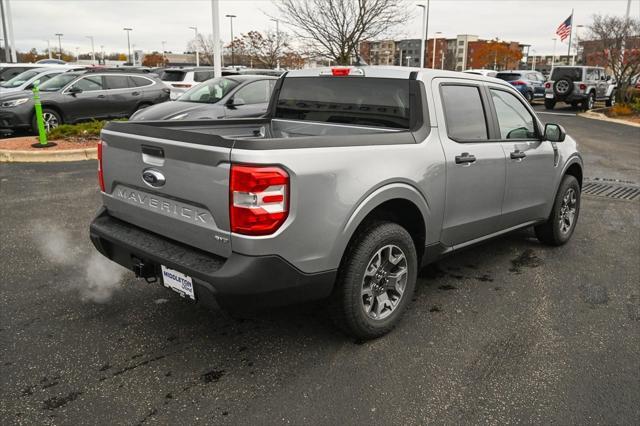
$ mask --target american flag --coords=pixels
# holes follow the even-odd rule
[[[572,15],[571,15],[557,28],[556,33],[560,38],[561,42],[565,40],[566,38],[570,36],[572,29]]]

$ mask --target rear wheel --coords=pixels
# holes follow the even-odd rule
[[[545,108],[550,110],[554,109],[556,103],[555,100],[551,99],[545,99],[544,103],[545,107]]]
[[[581,198],[580,186],[576,178],[570,175],[565,175],[562,181],[555,199],[553,208],[549,218],[545,223],[535,227],[535,232],[538,239],[542,242],[549,245],[557,246],[565,244],[571,237],[575,228],[578,219],[580,207],[580,196]]]
[[[62,119],[60,115],[57,111],[47,108],[42,108],[43,122],[46,133],[57,127],[61,124],[63,124]],[[35,114],[32,119],[32,127],[33,131],[37,133],[38,131],[37,119]]]
[[[572,100],[571,105],[573,108],[577,108],[579,104],[577,101],[573,101]]]
[[[331,299],[331,314],[336,325],[352,336],[362,339],[371,339],[384,335],[396,326],[412,297],[417,276],[417,257],[414,244],[408,232],[398,224],[390,222],[375,222],[366,226],[358,233],[345,254]]]
[[[592,110],[595,104],[595,96],[593,92],[591,92],[583,102],[582,100],[582,110],[587,111]]]
[[[607,107],[611,107],[615,105],[616,101],[616,94],[617,93],[613,92],[612,93],[605,103]]]

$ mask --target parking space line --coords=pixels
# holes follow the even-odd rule
[[[545,114],[552,115],[569,116],[577,116],[577,114],[565,113],[561,113],[547,112],[537,111],[537,114]]]

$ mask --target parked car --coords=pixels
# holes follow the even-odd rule
[[[67,67],[62,66],[58,67],[34,68],[23,72],[19,74],[7,81],[0,83],[0,96],[8,93],[26,90],[31,90],[33,87],[33,83],[37,81],[41,84],[54,77],[62,73],[76,69],[80,69],[85,67]]]
[[[545,86],[544,88],[545,79],[541,72],[536,71],[518,70],[511,71],[501,71],[495,77],[508,82],[513,86],[530,102],[537,98],[543,98],[545,93]]]
[[[187,67],[185,68],[167,68],[161,71],[160,78],[165,84],[171,88],[171,100],[174,100],[191,88],[200,83],[214,78],[214,67]]]
[[[170,90],[152,74],[131,73],[96,69],[96,70],[65,72],[47,81],[40,86],[40,96],[42,104],[45,127],[51,129],[62,123],[72,123],[89,120],[128,117],[136,111],[145,107],[168,100]],[[37,129],[35,119],[32,91],[21,91],[0,95],[0,129]]]
[[[0,63],[0,83],[9,80],[27,70],[40,68],[47,67],[53,67],[60,66],[57,64],[49,64],[15,63]]]
[[[219,119],[226,118],[257,117],[264,115],[267,111],[268,103],[277,78],[265,76],[237,75],[212,79],[198,85],[181,95],[177,100],[163,103],[138,111],[132,116],[130,120],[169,120]]]
[[[277,82],[266,118],[200,121],[109,122],[101,134],[98,175],[103,205],[89,228],[93,245],[106,257],[134,271],[137,276],[158,281],[190,301],[249,309],[259,305],[279,305],[313,299],[327,299],[326,310],[340,327],[358,338],[375,338],[393,329],[412,299],[420,267],[456,250],[532,225],[539,240],[554,247],[569,242],[579,216],[583,164],[575,142],[558,124],[543,124],[523,97],[508,82],[457,72],[399,67],[339,67],[291,71]]]
[[[462,72],[466,73],[480,75],[488,77],[496,77],[496,76],[498,72],[494,70],[486,69],[469,69]]]
[[[52,59],[43,59],[36,61],[36,64],[51,64],[64,65],[68,63],[64,61],[59,59],[55,59],[51,58]]]
[[[553,109],[557,102],[565,102],[570,104],[574,107],[581,106],[583,110],[588,110],[592,109],[596,101],[604,101],[608,107],[615,105],[616,85],[609,74],[607,75],[605,69],[600,67],[574,66],[558,66],[553,69],[550,79],[545,84],[545,107],[548,109]]]

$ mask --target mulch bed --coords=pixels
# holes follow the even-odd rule
[[[99,139],[73,138],[62,140],[58,140],[50,141],[58,144],[54,147],[44,148],[35,148],[31,147],[31,144],[39,142],[38,138],[33,136],[24,136],[22,137],[17,137],[4,139],[0,139],[0,150],[40,151],[61,150],[83,149],[96,147]]]

